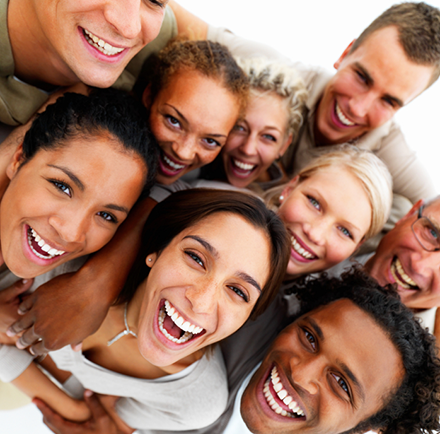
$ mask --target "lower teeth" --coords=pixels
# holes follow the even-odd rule
[[[38,257],[42,259],[47,259],[45,260],[51,259],[55,257],[55,255],[43,255],[38,252],[33,248],[32,244],[33,238],[29,231],[31,230],[29,228],[28,230],[27,236],[28,238],[28,244],[34,254]]]
[[[159,315],[158,321],[160,330],[164,335],[168,339],[175,343],[180,344],[184,343],[191,339],[193,336],[193,334],[189,332],[185,332],[179,339],[175,338],[169,334],[163,325],[165,319],[167,315],[163,306],[160,310]]]

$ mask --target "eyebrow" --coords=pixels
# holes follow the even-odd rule
[[[188,235],[182,239],[186,239],[190,238],[198,242],[209,252],[216,258],[219,258],[219,252],[207,241],[200,237],[196,235]],[[260,286],[256,281],[256,280],[246,273],[241,271],[237,273],[237,276],[256,288],[261,294],[262,291]]]
[[[374,84],[374,80],[367,70],[358,62],[354,63],[357,68],[361,70],[361,71],[364,75],[367,81],[368,85],[370,85],[370,86]],[[400,99],[389,94],[385,94],[384,97],[389,99],[395,102],[399,107],[403,107],[404,105],[403,101]]]
[[[56,169],[62,171],[65,175],[69,177],[74,184],[82,191],[84,191],[85,187],[81,180],[73,173],[67,168],[66,167],[49,164],[48,165],[48,166]],[[107,205],[103,205],[105,209],[106,208],[122,212],[127,214],[129,213],[129,209],[127,207],[121,206],[114,204],[105,204]]]
[[[172,108],[172,109],[176,111],[176,112],[182,119],[185,123],[189,124],[189,122],[186,118],[177,108],[170,104],[166,103],[165,105],[166,105]],[[222,137],[226,138],[227,136],[227,135],[211,133],[206,133],[206,135],[214,137]]]

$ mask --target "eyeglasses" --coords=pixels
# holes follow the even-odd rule
[[[422,216],[422,212],[424,208],[423,204],[418,211],[418,216],[417,220],[413,223],[411,227],[414,234],[417,240],[422,247],[426,250],[430,252],[440,251],[440,234],[438,228],[430,221],[428,217]]]

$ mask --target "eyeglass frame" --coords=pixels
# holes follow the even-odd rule
[[[432,250],[429,249],[424,246],[422,242],[418,237],[414,229],[414,226],[419,220],[424,219],[428,221],[430,225],[436,232],[439,236],[440,238],[440,232],[437,228],[431,221],[428,217],[422,215],[422,212],[425,207],[425,205],[424,204],[419,207],[417,218],[412,224],[411,227],[413,233],[416,239],[420,245],[423,249],[429,252],[433,252],[440,251],[440,247],[437,247]]]

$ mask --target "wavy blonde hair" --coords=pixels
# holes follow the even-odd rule
[[[364,239],[370,238],[380,232],[388,218],[391,210],[392,198],[392,179],[387,167],[376,155],[369,151],[360,149],[352,145],[344,144],[333,148],[331,151],[323,153],[314,159],[297,174],[300,183],[312,176],[321,169],[338,166],[348,169],[360,182],[369,199],[371,207],[371,222],[370,227],[365,235]],[[280,196],[287,184],[283,184],[267,191],[264,196],[267,206],[277,212],[280,205]]]
[[[280,62],[276,62],[265,58],[235,58],[238,64],[249,78],[250,88],[250,94],[259,95],[263,92],[273,92],[285,99],[288,112],[288,134],[292,133],[294,141],[303,122],[303,112],[304,106],[307,96],[307,91],[303,81],[298,72],[292,67]]]

